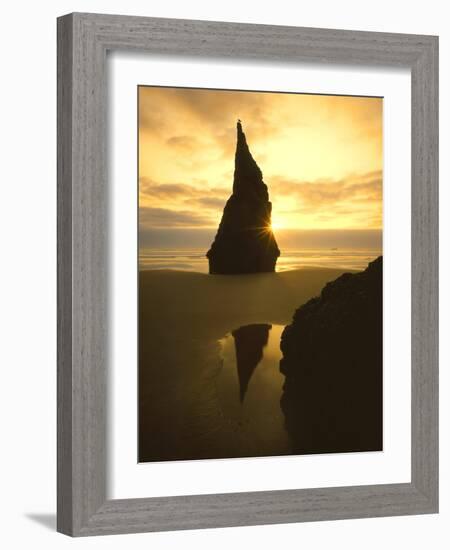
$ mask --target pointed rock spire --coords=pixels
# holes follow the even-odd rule
[[[267,187],[263,180],[261,171],[251,154],[242,127],[241,120],[237,121],[237,139],[233,191],[225,206],[216,237],[207,255],[209,262],[209,270],[211,274],[236,274],[266,272],[273,272],[280,252],[271,228],[271,212],[272,206],[269,200]]]
[[[240,120],[237,123],[237,143],[235,157],[235,167],[233,187],[233,192],[235,195],[242,194],[242,195],[254,193],[260,195],[266,200],[268,200],[267,188],[262,179],[262,172],[253,158],[250,152]]]

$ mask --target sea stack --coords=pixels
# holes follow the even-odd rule
[[[271,214],[272,206],[269,200],[267,185],[263,182],[262,173],[250,152],[240,120],[237,124],[237,139],[233,191],[225,206],[220,224],[215,239],[207,253],[210,274],[244,274],[268,272],[274,272],[276,262],[280,252],[271,228]]]

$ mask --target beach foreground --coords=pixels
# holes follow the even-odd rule
[[[281,455],[292,453],[289,437],[283,426],[282,412],[278,405],[281,393],[278,377],[278,337],[281,327],[291,322],[295,310],[320,292],[326,283],[337,278],[344,270],[320,268],[306,268],[278,273],[226,276],[168,270],[140,271],[139,280],[139,462],[153,461]],[[277,389],[271,400],[262,393],[260,401],[250,394],[240,403],[238,391],[235,399],[230,396],[229,374],[225,375],[226,343],[231,333],[243,327],[260,324],[271,326],[272,341],[267,346],[266,363],[262,362],[258,383],[265,391],[269,387]]]

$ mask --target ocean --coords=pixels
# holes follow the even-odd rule
[[[355,270],[363,270],[368,264],[382,253],[380,249],[363,249],[339,248],[325,249],[321,248],[311,249],[285,248],[276,262],[276,272],[315,267]],[[204,248],[167,248],[155,249],[140,249],[139,260],[139,270],[156,270],[167,269],[208,273],[208,263]]]

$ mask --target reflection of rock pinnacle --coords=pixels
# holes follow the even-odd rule
[[[267,187],[263,180],[261,170],[251,155],[240,119],[237,123],[237,141],[235,157],[235,168],[232,194],[226,203],[216,237],[207,255],[209,262],[209,271],[213,274],[234,274],[268,272],[273,272],[280,252],[271,229],[271,211],[272,207],[269,197]]]
[[[240,401],[243,402],[249,383],[254,371],[261,360],[263,356],[263,349],[268,343],[269,332],[272,327],[270,324],[253,324],[241,327],[232,332],[235,341],[236,359],[239,382],[240,390]]]

